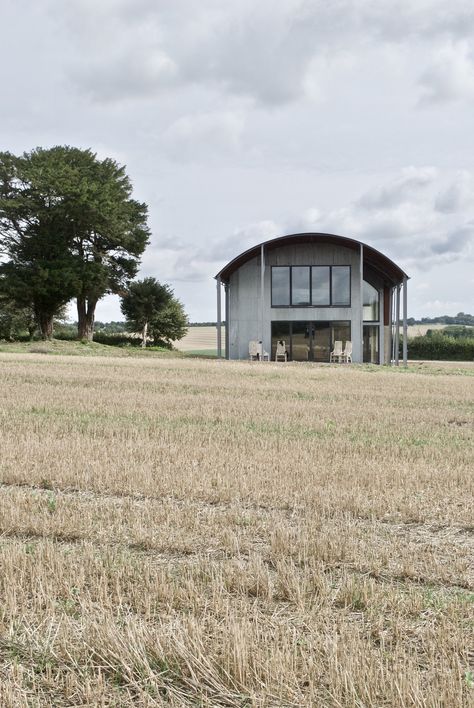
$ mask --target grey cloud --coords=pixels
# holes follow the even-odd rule
[[[414,193],[431,184],[436,176],[436,170],[432,167],[419,168],[411,167],[403,171],[402,175],[391,183],[376,190],[365,193],[358,201],[357,205],[369,210],[374,209],[384,209],[396,206],[406,201],[410,201],[413,197]]]
[[[474,180],[470,174],[465,171],[459,174],[449,187],[439,193],[436,198],[435,205],[436,210],[446,214],[453,213],[474,205]]]
[[[328,3],[317,3],[301,0],[261,0],[257,5],[249,0],[222,4],[214,0],[155,2],[149,0],[94,3],[85,0],[62,8],[51,2],[72,29],[79,53],[73,73],[83,90],[97,99],[107,100],[125,96],[144,97],[165,88],[194,84],[248,97],[263,105],[278,106],[300,99],[306,94],[308,73],[316,71],[323,80],[324,63],[312,62],[316,56],[332,57],[342,50],[356,54],[370,46],[402,45],[414,37],[423,42],[441,38],[455,42],[465,37],[474,26],[474,14],[470,4],[461,2],[451,4],[448,12],[444,0],[427,0],[420,5],[407,0],[378,3],[362,3],[357,0],[339,0]],[[429,100],[449,91],[449,78],[443,78],[440,67],[427,69],[420,82]],[[104,43],[102,25],[107,25],[114,38],[109,44]],[[89,67],[84,68],[83,49],[87,50]]]
[[[206,253],[208,260],[216,262],[226,262],[251,247],[271,238],[281,235],[281,228],[274,222],[270,220],[266,220],[255,223],[237,229],[228,237],[217,241],[206,249]]]
[[[159,90],[171,85],[175,79],[177,72],[177,67],[171,58],[161,50],[153,50],[145,51],[138,49],[126,55],[120,54],[114,54],[97,62],[90,63],[78,70],[74,70],[73,75],[77,82],[95,101],[102,103],[146,96],[151,97]]]
[[[436,254],[459,254],[467,249],[465,248],[474,246],[474,222],[472,222],[456,229],[449,234],[446,238],[439,241],[435,241],[431,246],[432,251]]]

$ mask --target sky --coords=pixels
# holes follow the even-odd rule
[[[100,158],[111,157],[125,165],[134,187],[134,197],[148,204],[152,239],[143,258],[139,277],[152,276],[172,286],[192,321],[216,320],[215,274],[229,260],[251,246],[277,236],[304,231],[329,232],[364,241],[385,253],[409,273],[409,316],[418,317],[474,311],[474,2],[467,0],[247,0],[0,0],[1,45],[0,149],[16,153],[63,144],[92,149]],[[107,296],[97,306],[97,320],[122,320],[118,297]]]

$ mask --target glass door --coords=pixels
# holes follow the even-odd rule
[[[330,322],[313,322],[311,325],[311,360],[318,362],[329,362],[331,347],[331,331]]]

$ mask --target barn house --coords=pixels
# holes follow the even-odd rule
[[[372,247],[354,239],[326,233],[302,233],[275,238],[255,246],[235,257],[217,274],[218,356],[222,356],[221,320],[225,318],[225,357],[231,359],[248,359],[250,342],[261,342],[262,352],[275,359],[278,343],[284,342],[288,360],[299,361],[329,362],[336,342],[350,343],[352,350],[352,362],[399,363],[399,329],[394,323],[403,318],[403,360],[406,364],[407,286],[408,276],[390,259]]]

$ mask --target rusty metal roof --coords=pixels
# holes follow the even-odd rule
[[[364,265],[368,266],[377,272],[388,284],[396,285],[402,282],[405,277],[409,278],[404,271],[391,260],[373,247],[354,239],[332,234],[311,232],[287,235],[269,240],[254,246],[237,256],[219,271],[215,277],[225,283],[229,282],[230,276],[245,263],[260,254],[262,244],[266,251],[297,243],[329,243],[338,245],[358,251],[362,243],[364,250]]]

